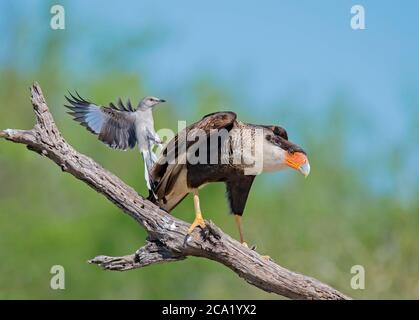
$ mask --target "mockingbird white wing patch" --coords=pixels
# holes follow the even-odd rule
[[[73,116],[74,120],[78,121],[81,125],[85,126],[88,130],[97,135],[100,140],[112,148],[125,150],[129,148],[133,148],[137,142],[134,111],[129,100],[125,106],[119,98],[118,107],[112,103],[107,107],[99,106],[84,99],[76,92],[76,96],[70,93],[70,98],[65,96],[70,105],[66,105],[71,111],[67,113]]]

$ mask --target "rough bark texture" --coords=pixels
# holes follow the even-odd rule
[[[71,174],[81,180],[106,197],[145,228],[148,233],[146,245],[133,254],[119,257],[98,256],[88,261],[108,270],[123,271],[142,267],[157,263],[163,263],[181,260],[189,256],[195,256],[210,259],[223,264],[249,283],[263,290],[294,299],[350,299],[346,295],[315,279],[290,271],[263,257],[253,250],[247,248],[223,232],[211,222],[207,222],[207,233],[200,230],[195,230],[190,238],[185,241],[189,224],[170,215],[139,195],[116,176],[99,165],[90,158],[78,152],[65,141],[55,124],[53,117],[48,108],[40,87],[36,82],[31,88],[31,99],[37,122],[32,130],[23,130],[7,129],[0,132],[1,137],[13,142],[26,145],[28,149],[36,152],[54,161],[63,171]]]

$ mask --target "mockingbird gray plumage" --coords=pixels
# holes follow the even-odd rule
[[[76,92],[76,96],[70,93],[71,98],[65,97],[70,104],[65,106],[71,110],[69,113],[77,121],[95,135],[103,142],[112,148],[125,150],[129,148],[134,148],[137,143],[143,157],[145,168],[144,174],[148,189],[151,190],[149,178],[152,167],[157,158],[152,150],[154,145],[162,143],[154,128],[154,124],[152,110],[154,106],[165,101],[165,100],[150,96],[143,98],[140,102],[136,110],[133,109],[129,99],[125,106],[119,98],[117,105],[110,103],[109,106],[100,106],[84,99]]]

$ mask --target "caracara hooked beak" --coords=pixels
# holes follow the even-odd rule
[[[310,171],[310,165],[307,157],[305,153],[301,152],[297,152],[291,153],[287,152],[285,156],[285,162],[287,166],[300,172],[306,177],[309,175]]]

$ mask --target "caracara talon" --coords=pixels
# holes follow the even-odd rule
[[[205,241],[208,237],[210,233],[210,231],[206,226],[203,230],[203,238]]]
[[[248,248],[253,251],[256,251],[257,246],[256,245],[252,245],[250,248],[246,242],[242,242],[241,244],[247,248]]]
[[[240,243],[247,248],[251,249],[249,250],[256,251],[256,245],[253,245],[249,248],[248,244],[247,243],[243,241],[243,242]],[[265,255],[260,256],[264,259],[269,261],[273,261],[273,260],[270,256],[266,255]]]
[[[206,225],[203,218],[197,217],[191,225],[186,236],[185,237],[183,245],[185,247],[187,244],[192,238],[191,233],[196,229],[194,228],[200,227],[202,230],[204,234],[203,235],[204,240],[208,237],[209,233],[209,231],[206,227]]]
[[[206,225],[204,219],[201,217],[196,217],[194,221],[191,225],[189,229],[188,228],[188,233],[189,235],[193,232],[195,228],[199,226],[200,227],[204,230],[206,229]]]
[[[191,238],[190,234],[187,234],[184,239],[183,247],[186,247],[188,242],[192,239]]]

